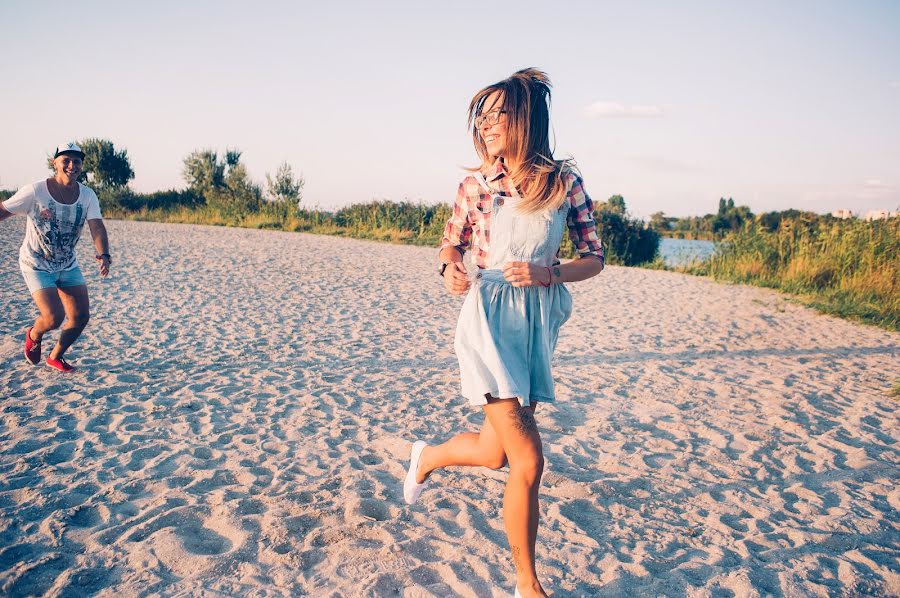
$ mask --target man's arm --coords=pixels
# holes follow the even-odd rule
[[[108,235],[102,219],[91,219],[87,221],[91,232],[101,275],[106,276],[109,272],[109,267],[111,263],[111,259],[109,253]]]

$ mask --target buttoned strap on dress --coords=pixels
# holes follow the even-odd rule
[[[514,287],[505,280],[501,268],[508,262],[530,262],[546,268],[554,265],[566,227],[568,199],[560,208],[534,214],[522,214],[515,208],[522,199],[518,195],[504,196],[491,188],[481,174],[477,173],[478,182],[491,197],[491,229],[486,268],[479,271],[461,309],[455,336],[455,348],[460,365],[462,394],[473,406],[486,404],[488,398],[517,398],[523,407],[535,402],[551,402],[556,398],[551,370],[551,359],[557,343],[559,330],[572,314],[572,300],[569,291],[560,283],[549,286]]]

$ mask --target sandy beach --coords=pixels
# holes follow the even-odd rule
[[[505,470],[457,469],[438,472],[418,505],[406,507],[401,486],[411,439],[442,440],[457,432],[477,429],[484,417],[461,399],[452,337],[461,300],[445,294],[435,274],[435,250],[282,232],[108,221],[114,259],[111,277],[99,279],[87,229],[78,248],[91,293],[92,321],[69,355],[79,373],[68,377],[46,367],[31,367],[22,356],[22,334],[36,314],[16,265],[25,222],[18,218],[0,224],[0,409],[0,594],[68,596],[511,596],[515,576],[500,515]],[[900,432],[899,399],[887,395],[900,376],[900,335],[818,314],[768,290],[723,284],[669,272],[610,267],[597,278],[571,286],[576,312],[562,330],[556,361],[558,403],[537,409],[547,456],[537,553],[539,575],[554,596],[900,596]]]

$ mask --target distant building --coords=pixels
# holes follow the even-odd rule
[[[900,212],[884,210],[871,210],[865,215],[864,220],[871,221],[887,219],[895,217],[900,216]]]
[[[849,219],[854,217],[850,209],[840,209],[832,212],[831,215],[836,218],[841,219]]]

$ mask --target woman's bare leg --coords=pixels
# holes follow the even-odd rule
[[[497,435],[489,419],[486,416],[483,425],[479,433],[462,433],[439,445],[427,446],[421,453],[417,475],[416,483],[423,483],[433,470],[444,467],[453,466],[480,466],[498,469],[506,465],[506,457]]]
[[[541,438],[533,415],[534,406],[522,408],[516,399],[502,399],[489,402],[484,408],[486,415],[498,437],[509,463],[509,475],[504,496],[503,510],[504,522],[511,551],[517,574],[517,586],[523,597],[546,596],[536,575],[535,564],[535,547],[539,518],[539,489],[544,463]]]

